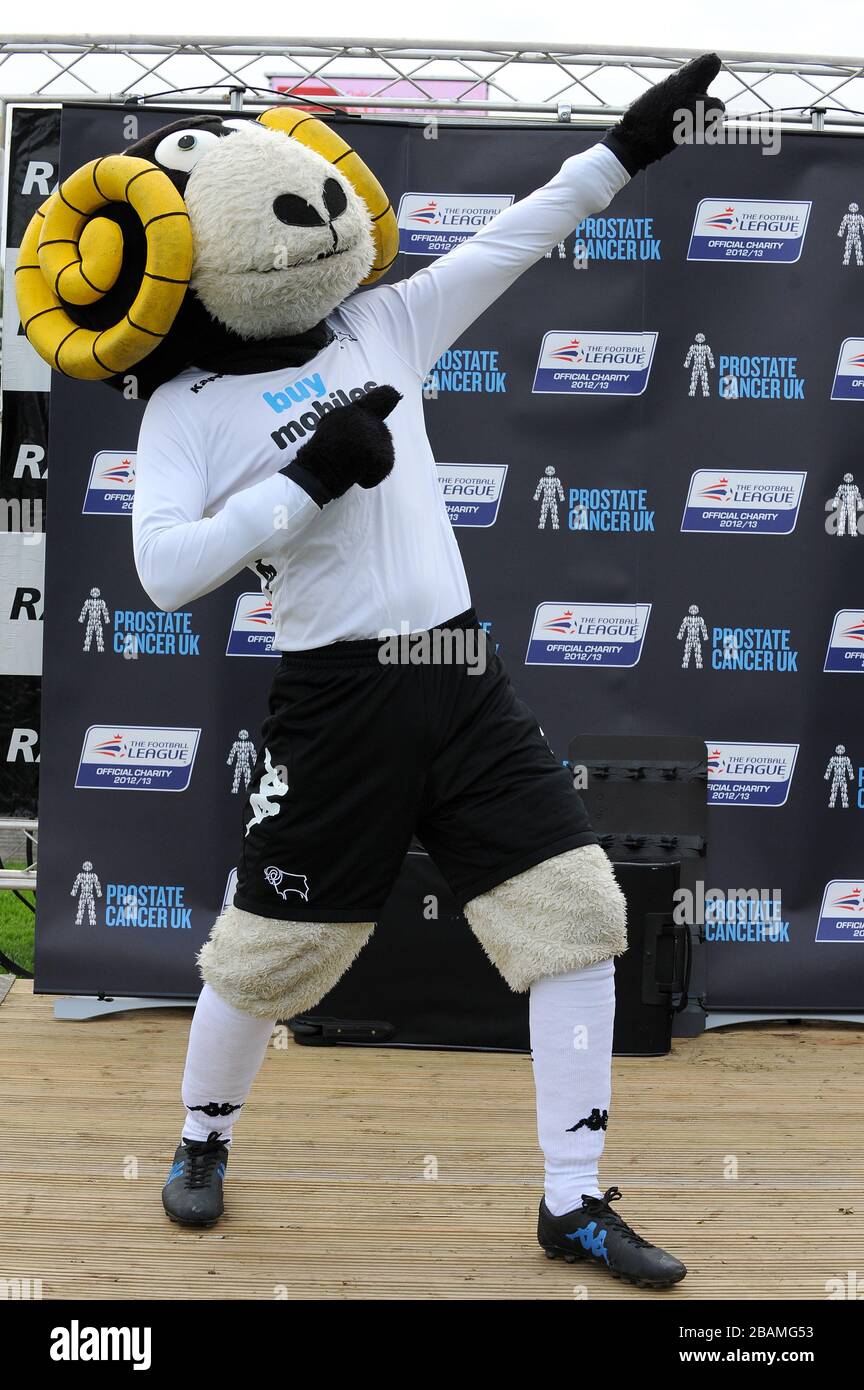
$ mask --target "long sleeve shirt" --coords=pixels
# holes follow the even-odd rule
[[[469,588],[438,480],[423,417],[423,383],[438,358],[524,271],[572,232],[585,217],[602,211],[629,178],[611,151],[600,144],[567,159],[552,181],[500,213],[469,240],[401,282],[355,293],[328,317],[333,340],[305,365],[271,372],[210,377],[193,367],[159,388],[147,405],[139,439],[133,519],[134,558],[144,590],[161,609],[176,609],[211,591],[247,566],[266,565],[278,650],[303,650],[342,640],[377,637],[386,631],[421,631],[455,616],[470,607]],[[367,491],[357,486],[322,508],[299,485],[281,473],[327,412],[380,384],[392,384],[404,397],[387,419],[395,447],[394,470],[382,484]]]

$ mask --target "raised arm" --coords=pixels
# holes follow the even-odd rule
[[[707,55],[688,64],[641,96],[599,144],[566,160],[559,171],[548,183],[501,213],[467,241],[402,282],[360,293],[341,307],[347,319],[358,327],[379,329],[402,359],[424,378],[438,357],[528,268],[571,233],[585,217],[602,211],[633,174],[675,148],[681,112],[722,113],[723,103],[704,92],[722,65],[716,55]]]
[[[399,355],[424,378],[438,357],[526,270],[574,230],[582,219],[605,208],[618,190],[628,182],[629,175],[609,149],[598,144],[585,152],[568,158],[552,180],[496,216],[470,239],[403,281],[358,294],[342,307],[346,317],[363,327],[372,327],[383,333]]]

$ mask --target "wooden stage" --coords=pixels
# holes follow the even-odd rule
[[[633,1289],[584,1266],[546,1261],[535,1242],[534,1223],[541,1187],[541,1163],[535,1143],[530,1063],[526,1057],[388,1050],[271,1048],[239,1130],[228,1179],[229,1214],[216,1229],[199,1233],[178,1230],[163,1217],[159,1197],[181,1118],[178,1089],[189,1011],[138,1012],[84,1023],[55,1022],[50,1000],[18,981],[0,1005],[0,1083],[4,1100],[0,1142],[0,1278],[41,1278],[44,1298],[568,1300],[582,1296],[601,1299],[825,1299],[827,1281],[855,1269],[864,1280],[864,1037],[852,1024],[756,1025],[677,1042],[669,1059],[616,1060],[616,1086],[603,1178],[624,1190],[623,1212],[642,1231],[685,1259],[691,1271],[685,1282],[666,1294]]]

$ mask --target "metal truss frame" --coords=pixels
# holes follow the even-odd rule
[[[587,124],[609,123],[641,92],[694,55],[690,50],[477,42],[413,41],[398,39],[316,39],[299,42],[274,38],[90,36],[21,36],[0,43],[0,102],[50,104],[92,102],[256,109],[282,99],[269,86],[274,74],[290,84],[316,82],[336,90],[321,101],[329,109],[362,109],[370,117],[381,116],[547,120]],[[771,56],[736,51],[724,55],[724,69],[715,88],[727,103],[727,123],[771,120],[788,129],[864,131],[864,60],[833,56]],[[375,80],[373,95],[340,94],[339,80],[348,77]],[[462,83],[462,94],[442,96],[435,79]],[[396,84],[412,83],[412,95],[393,95]]]

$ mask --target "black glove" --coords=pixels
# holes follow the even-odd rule
[[[394,461],[393,437],[384,421],[402,398],[395,388],[385,385],[374,388],[359,400],[343,407],[337,407],[323,416],[312,436],[298,451],[293,461],[280,471],[304,489],[320,507],[341,496],[355,483],[367,489],[377,486],[390,474]]]
[[[692,60],[662,82],[654,86],[638,98],[625,112],[620,122],[609,131],[602,142],[610,148],[631,176],[675,149],[674,132],[682,110],[695,115],[698,101],[705,104],[702,109],[706,118],[726,110],[721,99],[707,95],[707,88],[721,69],[721,61],[716,54],[707,54]]]

